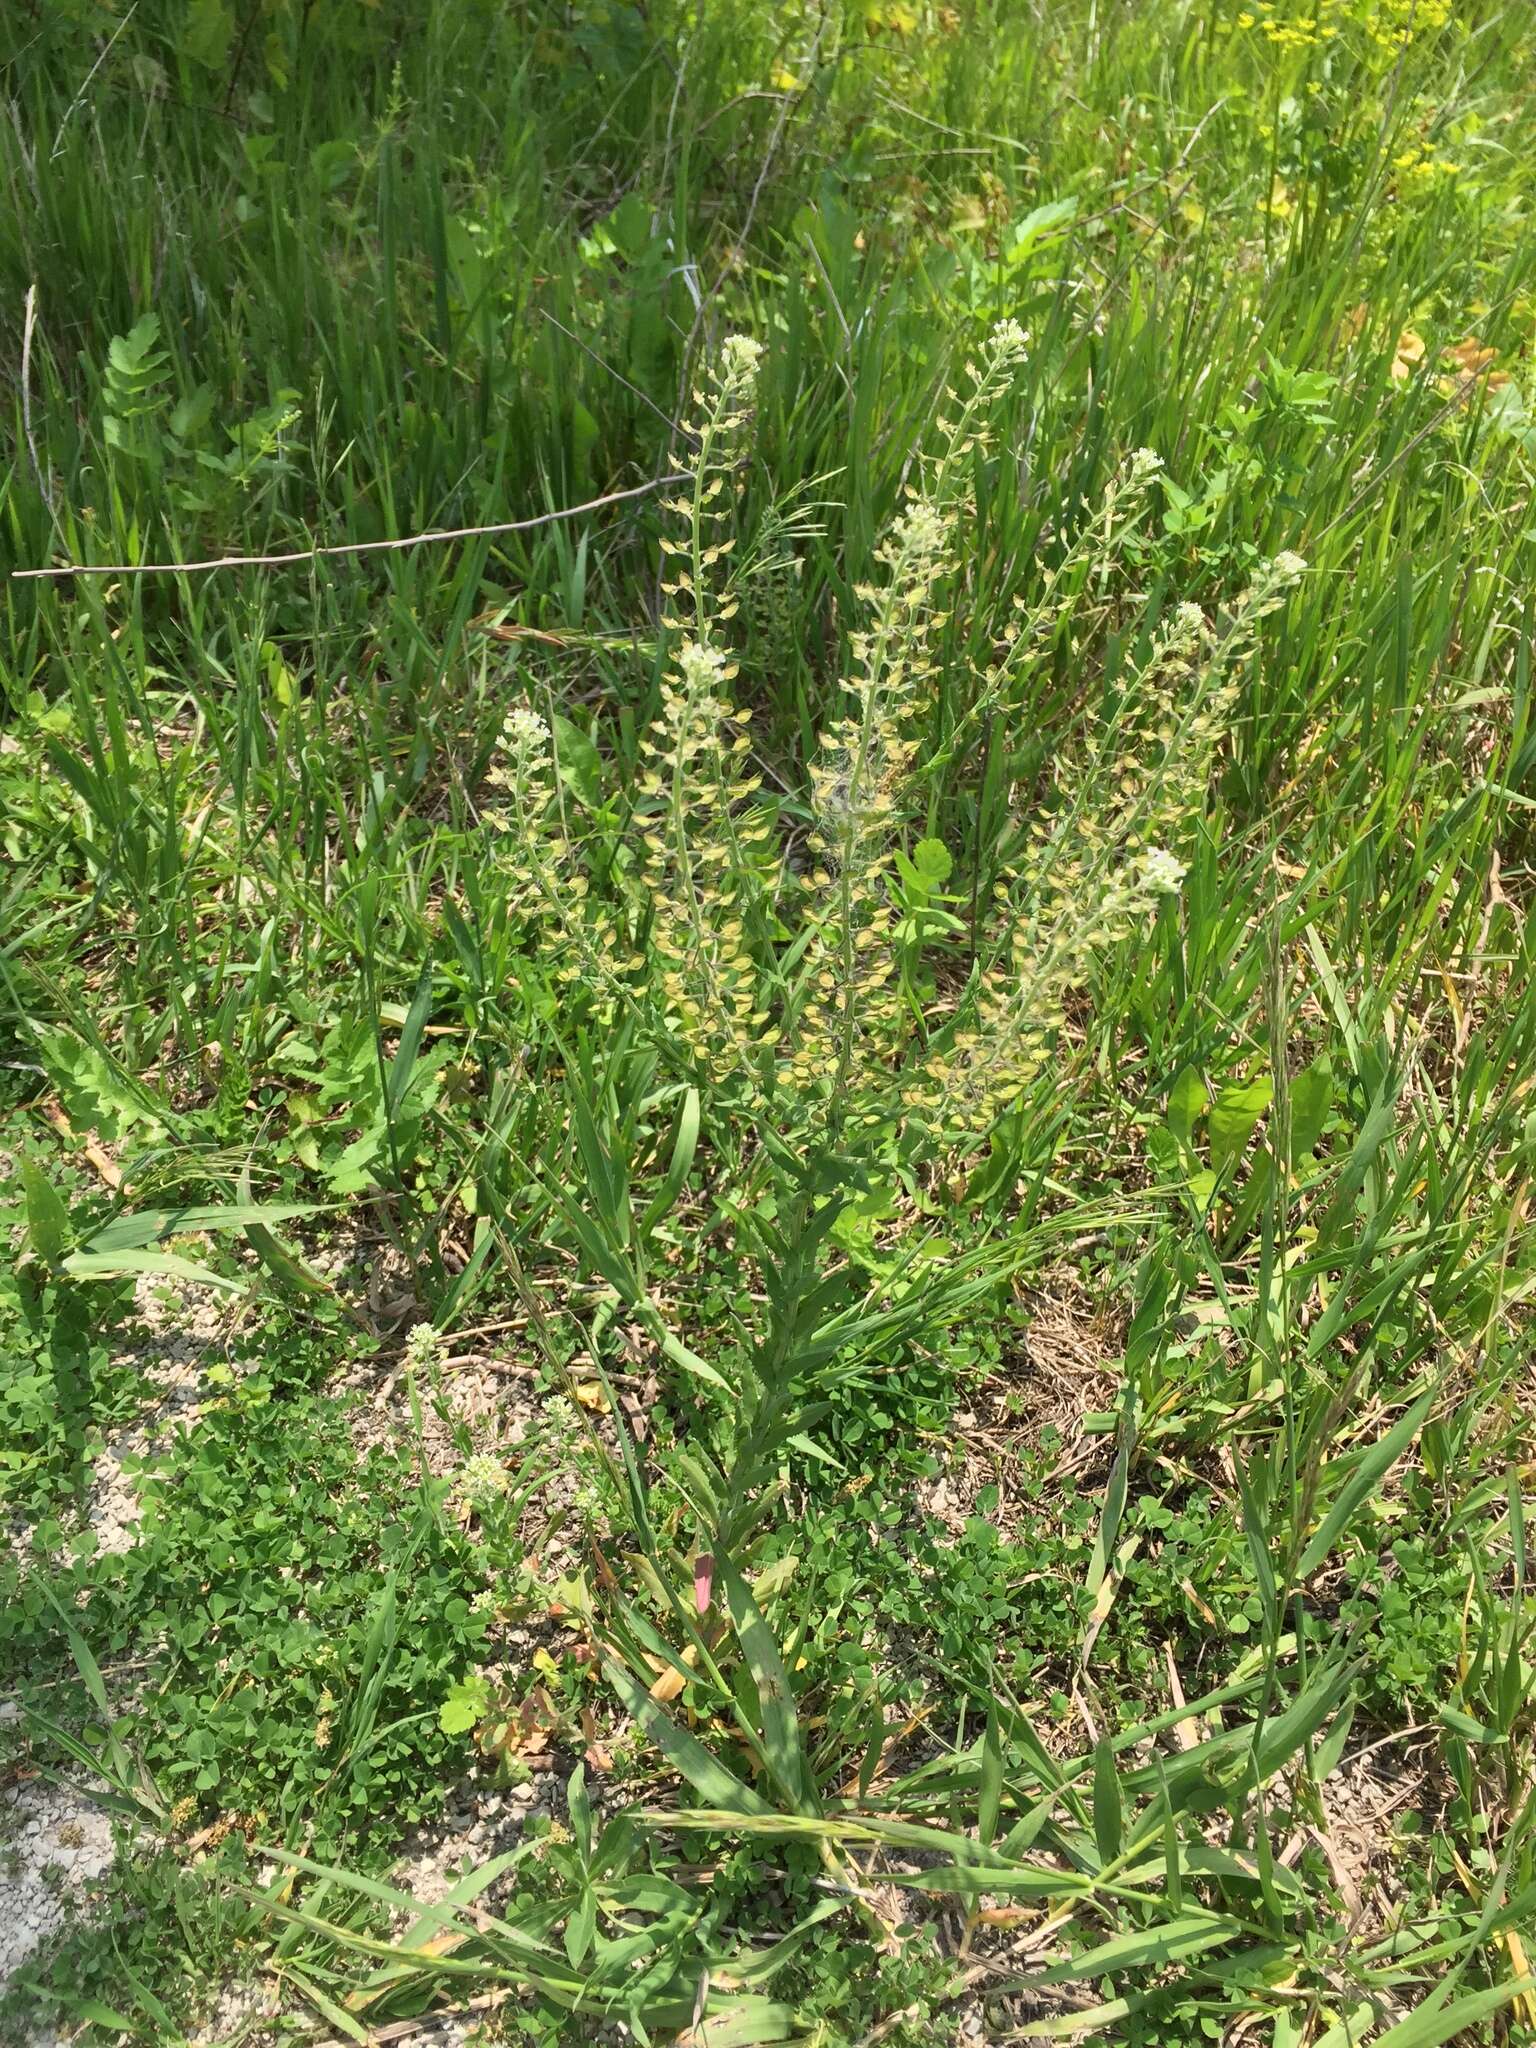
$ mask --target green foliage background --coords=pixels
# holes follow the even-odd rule
[[[822,6],[19,0],[0,26],[0,554],[7,569],[298,551],[555,514],[672,471],[728,334],[764,345],[729,518],[746,576],[719,634],[790,872],[816,829],[818,737],[848,713],[852,644],[908,489],[933,473],[951,400],[999,320],[1028,331],[1023,363],[960,466],[956,545],[931,611],[888,892],[913,1036],[938,1043],[967,1002],[985,908],[1081,762],[1142,759],[1136,681],[1180,603],[1224,632],[1267,560],[1293,550],[1308,568],[1238,663],[1208,788],[1181,824],[1182,891],[1094,953],[1027,1088],[973,1146],[854,1141],[792,1108],[773,1120],[531,940],[516,847],[491,819],[509,709],[546,721],[565,839],[604,902],[635,894],[651,730],[673,670],[662,491],[512,534],[237,573],[5,581],[0,984],[10,1269],[0,1279],[0,1476],[17,1538],[0,1567],[0,1644],[26,1713],[7,1769],[66,1768],[119,1802],[125,1848],[98,1915],[18,1995],[107,2039],[181,2039],[225,1975],[270,1970],[324,2030],[518,1986],[494,2027],[556,2041],[608,2022],[684,2039],[707,1972],[710,2040],[947,2040],[964,2013],[987,2032],[1320,2044],[1530,2037],[1529,1286],[1532,455],[1531,21],[1501,0],[1010,0]],[[498,1882],[498,1924],[427,1920],[455,1967],[384,1955],[394,1854],[479,1769],[510,1789],[535,1726],[560,1781]],[[156,1406],[151,1338],[215,1287],[230,1309],[198,1380],[199,1426],[150,1454],[137,1544],[100,1555],[90,1508],[109,1445]],[[1386,1755],[1415,1790],[1372,1836],[1361,1922],[1329,1828],[1358,1755]],[[452,1357],[505,1346],[524,1390],[477,1435],[452,1408]],[[1123,549],[1079,546],[1138,448],[1163,468]],[[392,1312],[346,1260],[358,1237],[405,1280]],[[1021,621],[1049,623],[1007,693],[988,681]],[[383,1444],[355,1433],[383,1383],[401,1391]]]

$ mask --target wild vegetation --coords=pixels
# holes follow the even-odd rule
[[[117,1861],[0,2007],[6,2040],[48,2023],[84,2041],[407,2040],[448,2012],[484,2040],[864,2044],[1043,2038],[1315,2048],[1536,2041],[1529,1308],[1536,1118],[1531,899],[1536,25],[1505,0],[960,0],[956,6],[473,0],[16,0],[0,33],[3,647],[0,1196],[14,1257],[0,1280],[0,1651],[19,1709],[0,1729],[9,1796],[62,1777],[118,1816]]]

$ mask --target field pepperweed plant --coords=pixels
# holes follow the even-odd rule
[[[1536,2042],[1530,1513],[1532,587],[1532,18],[1500,0],[978,0],[966,7],[571,4],[24,1],[0,37],[0,317],[14,374],[4,404],[0,1182],[12,1257],[0,1274],[0,1572],[3,2041],[263,2043],[453,2039],[846,2048],[1040,2039],[1306,2048]]]

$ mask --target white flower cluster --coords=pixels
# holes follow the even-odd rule
[[[751,383],[755,378],[765,352],[763,344],[754,338],[740,334],[734,334],[725,338],[721,348],[720,360],[722,381],[729,387],[737,387]]]
[[[405,1362],[408,1368],[415,1372],[425,1371],[440,1363],[445,1355],[445,1347],[441,1333],[430,1323],[423,1322],[414,1325],[408,1333],[405,1346]]]
[[[998,368],[1007,367],[1022,361],[1028,349],[1028,335],[1020,323],[1012,318],[1003,318],[992,327],[988,342],[988,352],[991,363]]]
[[[458,1473],[454,1489],[462,1498],[477,1504],[503,1497],[509,1491],[511,1479],[507,1469],[492,1455],[481,1453],[468,1458]]]
[[[920,497],[913,500],[898,518],[888,552],[893,564],[899,562],[911,577],[925,576],[930,565],[938,563],[943,557],[950,535],[950,526],[942,511],[928,499]]]
[[[509,751],[520,754],[534,752],[548,741],[549,727],[544,719],[524,706],[518,706],[509,713],[504,723],[503,739]]]
[[[1171,852],[1161,847],[1153,846],[1145,850],[1140,859],[1141,880],[1145,888],[1156,895],[1177,895],[1187,872],[1187,865]]]
[[[550,729],[545,720],[524,705],[513,707],[504,719],[497,761],[487,778],[493,785],[509,790],[515,797],[520,813],[539,796],[550,777]],[[526,829],[529,819],[519,816],[519,828]]]
[[[502,753],[506,759],[506,769],[492,775],[493,782],[523,782],[538,775],[549,748],[549,729],[537,711],[528,711],[527,705],[515,705],[502,724]]]
[[[718,691],[726,680],[727,661],[725,655],[718,649],[691,640],[684,643],[677,653],[677,670],[688,693]]]

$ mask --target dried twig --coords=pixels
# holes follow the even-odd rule
[[[70,576],[135,576],[202,573],[240,567],[280,567],[322,559],[404,550],[428,544],[526,531],[593,512],[688,480],[686,474],[676,472],[572,506],[523,519],[426,532],[388,540],[319,546],[272,554],[230,555],[194,562],[122,564],[72,564],[12,571],[13,580],[60,578]]]

